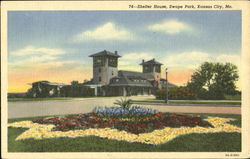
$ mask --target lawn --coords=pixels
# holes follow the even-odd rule
[[[166,143],[157,145],[151,145],[139,143],[132,143],[124,141],[120,141],[102,138],[94,136],[71,138],[63,138],[49,139],[37,140],[31,139],[15,141],[15,138],[27,129],[21,128],[8,128],[8,151],[11,152],[241,152],[241,133],[227,133],[223,132],[219,133],[212,133],[190,134],[181,136],[174,139]],[[187,114],[190,115],[197,115],[210,116],[235,118],[236,120],[229,123],[241,127],[241,115],[209,114]],[[29,118],[9,119],[9,123],[26,120],[31,120],[39,117],[32,117],[34,118]]]
[[[241,105],[241,101],[239,100],[169,100],[169,103],[172,104],[201,104],[218,105]],[[165,103],[165,100],[160,100],[154,99],[152,100],[133,100],[133,102],[144,103]]]
[[[55,100],[70,100],[75,98],[67,97],[52,97],[50,98],[8,98],[8,102],[12,102],[25,101],[40,101]]]

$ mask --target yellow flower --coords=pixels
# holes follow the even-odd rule
[[[106,128],[102,128],[96,129],[92,128],[84,130],[73,130],[65,132],[59,131],[50,131],[55,125],[46,125],[30,122],[32,121],[24,121],[11,123],[7,126],[11,127],[15,127],[30,128],[24,132],[15,139],[18,140],[22,140],[30,138],[37,139],[51,138],[60,137],[74,137],[87,136],[91,135],[98,136],[104,138],[119,140],[122,140],[130,142],[139,142],[147,144],[155,144],[155,145],[164,143],[169,141],[181,135],[192,133],[203,133],[226,132],[241,132],[241,128],[227,123],[227,122],[235,119],[230,118],[208,117],[206,120],[212,124],[215,128],[209,128],[201,127],[197,126],[192,128],[190,127],[171,128],[167,127],[163,129],[157,130],[152,131],[154,132],[149,133],[145,133],[137,135],[124,131],[120,131],[116,129]],[[123,118],[123,120],[132,120],[127,118]]]

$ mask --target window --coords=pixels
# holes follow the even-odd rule
[[[148,66],[143,66],[143,72],[146,73],[153,72],[153,66],[151,65],[146,65]]]
[[[114,73],[112,70],[112,75],[113,77]]]
[[[101,68],[99,68],[99,74],[101,72]]]
[[[101,82],[101,77],[99,77],[99,82]]]
[[[117,57],[109,57],[109,58],[108,62],[109,60],[108,65],[112,67],[117,67],[117,63],[118,63]]]
[[[156,65],[155,68],[155,72],[156,72],[160,73],[161,71],[161,66],[160,65]]]
[[[93,61],[94,63],[93,62],[95,68],[96,67],[104,66],[105,60],[105,58],[103,57],[94,57]]]

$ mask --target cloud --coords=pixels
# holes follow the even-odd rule
[[[153,56],[153,55],[149,53],[129,53],[125,54],[122,58],[128,60],[135,60],[139,59],[142,60],[143,59],[148,60],[154,57]]]
[[[107,23],[92,30],[86,31],[83,32],[77,35],[76,36],[76,40],[79,41],[90,39],[99,40],[130,40],[134,38],[132,34],[127,30],[116,25],[116,24],[109,22],[107,22]]]
[[[30,71],[42,71],[59,70],[67,70],[72,69],[77,67],[82,66],[82,63],[77,62],[73,61],[44,61],[46,60],[33,61],[31,57],[30,59],[25,60],[11,63],[8,64],[8,69],[11,71],[15,70]]]
[[[26,72],[27,71],[40,71],[61,70],[67,70],[69,69],[78,67],[82,65],[84,63],[79,63],[74,61],[66,60],[62,60],[61,55],[66,53],[64,50],[60,49],[52,48],[38,47],[30,45],[21,49],[14,51],[10,53],[12,61],[8,63],[8,68],[10,71],[21,70]]]
[[[239,68],[241,65],[241,57],[240,55],[230,54],[220,54],[220,55],[215,57],[215,61],[220,62],[225,62],[223,63],[228,62],[229,62],[234,64],[238,66]]]
[[[10,61],[9,64],[10,68],[18,68],[18,67],[22,68],[26,68],[28,67],[33,68],[37,66],[44,65],[44,68],[46,65],[49,66],[49,63],[55,64],[59,62],[57,61],[60,57],[61,54],[65,54],[65,51],[61,49],[52,48],[38,47],[30,45],[21,49],[10,52],[10,55],[13,56],[12,59],[11,63]],[[19,58],[14,58],[14,56],[17,57]]]
[[[28,46],[27,46],[24,48],[11,52],[12,55],[18,56],[22,56],[33,55],[42,54],[53,55],[57,55],[64,54],[65,52],[64,50],[51,48],[36,47],[31,45],[30,45]]]
[[[53,82],[70,83],[70,81],[74,80],[78,80],[81,82],[85,79],[90,79],[91,75],[91,66],[85,66],[83,62],[79,62],[66,60],[52,59],[50,55],[48,58],[45,54],[42,58],[35,57],[33,58],[28,58],[24,60],[15,61],[15,62],[8,63],[8,91],[11,92],[26,92],[31,86],[26,83],[31,83],[37,81],[44,80],[48,80]]]
[[[131,64],[129,61],[121,61],[123,60],[119,61],[119,66],[127,66]]]
[[[123,66],[119,67],[119,70],[124,70],[138,72],[142,72],[142,67],[138,65],[125,65],[127,66]]]
[[[42,56],[32,56],[23,60],[19,61],[17,61],[17,63],[24,64],[32,63],[34,64],[44,62],[56,60],[58,57],[56,56],[44,55],[40,55]]]
[[[201,63],[209,60],[210,56],[208,53],[196,51],[191,51],[193,52],[186,52],[169,56],[164,59],[164,65],[165,63],[168,67],[175,68],[190,68],[192,69],[198,67]]]
[[[122,57],[119,62],[119,66],[128,66],[132,65],[134,67],[139,67],[137,66],[141,63],[142,59],[147,60],[149,60],[153,58],[153,55],[150,53],[137,53],[133,52],[135,53],[127,53],[124,55]]]
[[[163,22],[164,23],[150,25],[148,28],[150,30],[155,31],[162,32],[166,34],[177,34],[183,32],[192,31],[192,29],[190,25],[186,23],[178,21],[179,20],[167,20]]]
[[[174,68],[180,68],[195,69],[199,67],[202,63],[206,61],[209,62],[220,62],[224,63],[226,62],[230,62],[240,67],[240,55],[234,54],[220,54],[214,55],[210,53],[203,52],[197,51],[193,51],[189,52],[186,52],[168,56],[163,60],[167,67]]]

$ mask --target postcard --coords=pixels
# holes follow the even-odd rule
[[[1,75],[2,137],[1,135],[3,158],[188,158],[246,158],[250,156],[248,139],[249,135],[249,78],[250,72],[249,37],[250,13],[248,1],[235,2],[229,1],[78,1],[71,2],[61,1],[48,2],[44,1],[6,1],[2,3],[1,19]]]

